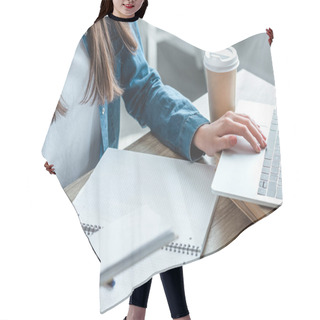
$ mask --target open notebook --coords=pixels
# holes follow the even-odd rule
[[[93,222],[96,217],[95,225],[83,223],[85,227],[89,225],[95,226],[95,232],[87,232],[91,244],[96,253],[101,259],[101,284],[106,284],[110,283],[114,276],[125,270],[176,238],[178,238],[172,230],[172,226],[166,222],[164,218],[154,212],[150,207],[146,205],[139,207],[132,211],[119,207],[110,214],[105,210],[101,216],[97,216],[92,210],[90,201],[82,201],[77,207],[81,212],[81,220],[89,221]],[[91,184],[89,184],[84,191],[85,195],[79,198],[84,199],[90,192]]]
[[[169,240],[167,244],[159,243],[159,249],[138,261],[132,259],[125,269],[115,276],[115,286],[111,289],[104,285],[106,281],[101,281],[100,293],[102,313],[127,297],[131,292],[132,288],[136,287],[158,272],[199,259],[203,250],[213,212],[218,198],[211,191],[211,183],[214,173],[214,167],[206,164],[193,163],[189,161],[108,148],[87,182],[73,202],[82,223],[99,226],[89,237],[93,248],[101,260],[101,274],[119,252],[125,252],[133,241],[143,245],[145,233],[137,231],[140,225],[160,234],[171,229],[177,237],[174,241]],[[154,228],[152,215],[158,219],[158,230]],[[107,224],[116,223],[117,227],[108,232]],[[138,223],[132,221],[132,217],[139,215]],[[143,219],[149,213],[151,218],[147,221]]]

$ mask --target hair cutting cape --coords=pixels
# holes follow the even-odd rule
[[[211,191],[211,185],[218,162],[216,157],[210,159],[192,144],[193,135],[200,126],[209,122],[209,107],[206,70],[203,63],[205,52],[180,39],[141,20],[130,22],[117,22],[105,16],[115,58],[115,73],[118,83],[124,90],[123,95],[103,104],[89,102],[81,103],[88,82],[90,65],[90,48],[86,33],[81,39],[77,47],[60,99],[66,111],[64,115],[57,113],[49,128],[43,148],[43,155],[50,164],[54,164],[56,175],[78,214],[81,226],[101,264],[100,285],[100,311],[105,312],[130,296],[133,290],[158,273],[188,263],[201,259],[221,249],[233,240],[245,229],[274,210],[251,203],[218,196]],[[268,35],[260,33],[233,45],[240,62],[237,68],[236,89],[236,106],[242,101],[276,107],[273,70]],[[116,23],[128,23],[138,46],[136,53],[130,53],[117,32]],[[281,170],[280,164],[272,170]]]

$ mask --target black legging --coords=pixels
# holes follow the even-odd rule
[[[165,292],[171,315],[172,318],[177,318],[189,315],[189,313],[186,302],[185,294],[184,290],[183,271],[182,267],[178,267],[159,274],[160,275]],[[147,304],[151,285],[152,277],[149,281],[134,290],[130,298],[129,304],[145,308],[147,308]]]

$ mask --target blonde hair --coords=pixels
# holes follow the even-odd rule
[[[66,112],[67,112],[67,108],[63,106],[62,102],[63,98],[61,96],[60,98],[57,105],[51,121],[52,122],[54,122],[56,120],[57,116],[57,114],[59,114],[63,116],[65,116]]]
[[[90,59],[90,70],[88,83],[82,103],[88,102],[92,98],[92,103],[98,101],[100,105],[104,103],[105,99],[109,102],[113,100],[116,96],[119,96],[124,92],[117,82],[115,74],[115,61],[113,48],[105,19],[102,19],[98,21],[89,29],[87,34]],[[122,40],[124,44],[133,55],[137,49],[137,44],[130,29],[130,25],[126,22],[112,21],[119,36]]]
[[[113,11],[113,5],[112,0],[102,0],[100,7],[100,12],[94,24],[88,29],[87,34],[90,63],[89,80],[81,103],[88,103],[91,99],[92,105],[97,101],[100,105],[105,103],[105,99],[110,103],[115,97],[123,94],[123,90],[118,83],[115,74],[115,63],[113,46],[112,45],[105,16]],[[126,47],[133,55],[137,49],[137,44],[128,22],[124,22],[112,20],[116,31]],[[63,104],[60,97],[52,120],[53,122],[56,118],[56,114],[66,115],[67,109]],[[146,0],[136,15],[142,18],[148,5],[148,1]]]

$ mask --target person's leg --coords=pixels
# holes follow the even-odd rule
[[[189,315],[188,307],[187,306],[184,288],[183,271],[182,266],[172,269],[160,274],[160,275],[170,310],[171,316],[174,319],[187,320],[191,319]]]
[[[129,304],[129,308],[126,320],[144,320],[146,311],[149,294],[152,280],[152,277],[150,280],[141,286],[135,289],[130,297]]]

